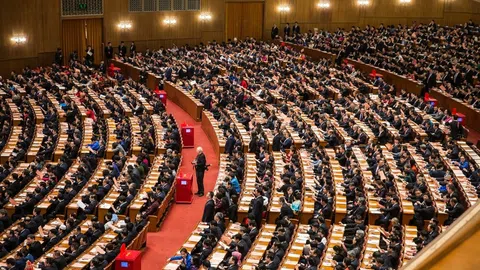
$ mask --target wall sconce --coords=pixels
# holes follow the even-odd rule
[[[400,0],[400,3],[403,4],[407,4],[411,3],[411,0]]]
[[[328,2],[319,2],[317,5],[317,7],[322,9],[326,9],[330,8],[330,3]]]
[[[11,41],[17,44],[22,44],[26,43],[26,39],[27,40],[25,36],[15,36],[11,38]]]
[[[278,7],[278,11],[281,13],[286,13],[290,12],[290,6],[286,5],[282,5]]]
[[[177,23],[177,20],[173,18],[169,18],[171,19],[165,19],[163,22],[168,25],[171,26],[169,25],[173,25]]]
[[[212,19],[212,15],[208,13],[202,13],[199,15],[199,19],[202,21],[210,21]]]
[[[363,6],[367,6],[371,3],[370,2],[369,0],[359,0],[357,1],[358,5]]]
[[[126,30],[131,29],[132,25],[131,23],[127,22],[120,22],[118,25],[119,28],[123,30]]]

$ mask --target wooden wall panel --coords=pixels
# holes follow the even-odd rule
[[[128,0],[104,0],[104,42],[110,41],[116,49],[120,41],[125,41],[128,48],[131,41],[134,40],[137,46],[137,50],[142,51],[148,48],[153,49],[157,49],[161,46],[170,46],[174,43],[178,45],[191,44],[196,44],[213,40],[223,41],[225,29],[225,0],[201,0],[201,11],[179,11],[157,12],[128,12]],[[132,29],[125,31],[120,30],[117,26],[122,21],[129,21],[132,25]],[[202,12],[209,12],[212,16],[212,20],[208,22],[204,22],[200,21],[199,16]],[[176,18],[177,24],[169,27],[162,22],[168,18]]]
[[[242,38],[251,37],[258,39],[262,39],[263,23],[263,14],[264,16],[263,6],[264,4],[260,2],[256,2],[254,3],[243,3],[242,12]]]
[[[241,38],[242,32],[242,3],[227,3],[226,6],[226,17],[225,15],[226,20],[225,33],[227,41],[228,39]]]
[[[358,6],[355,1],[349,0],[340,0],[332,2],[331,6],[332,14],[331,23],[354,23],[359,21],[360,12],[364,13],[366,10],[360,10]],[[314,6],[313,1],[310,1],[309,5]],[[308,4],[305,1],[304,4]]]
[[[261,39],[263,30],[264,6],[264,2],[248,2],[243,1],[239,2],[226,2],[225,15],[226,20],[225,29],[225,35],[227,40],[236,38],[241,39],[248,37],[253,37],[257,39]]]
[[[53,55],[56,49],[61,46],[60,13],[60,0],[30,0],[28,1],[2,1],[2,5],[0,9],[0,76],[6,76],[13,70],[18,72],[27,65],[33,67],[50,63],[54,60],[51,58],[46,61],[49,56]],[[24,35],[27,39],[27,43],[22,45],[18,45],[9,40],[15,35]]]

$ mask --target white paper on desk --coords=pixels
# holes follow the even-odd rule
[[[200,241],[202,237],[198,235],[192,235],[189,239],[188,241],[191,242],[189,241],[193,242],[197,242]]]
[[[186,243],[185,245],[184,243],[184,247],[186,248],[190,248],[190,249],[195,247],[195,244]]]
[[[77,206],[83,210],[85,210],[86,206],[82,201],[77,201]]]

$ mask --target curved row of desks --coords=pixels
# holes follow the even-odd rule
[[[348,59],[348,64],[352,65],[363,73],[366,74],[370,74],[374,68],[377,74],[380,74],[387,83],[395,85],[397,89],[404,89],[408,92],[413,93],[416,95],[420,95],[423,85],[419,82],[383,69],[352,59]],[[456,107],[457,112],[464,114],[466,117],[465,125],[479,132],[480,132],[480,125],[475,124],[480,121],[480,110],[474,108],[468,104],[445,93],[437,89],[433,89],[429,91],[431,98],[437,99],[439,106],[451,110]],[[304,55],[311,57],[313,60],[324,59],[330,59],[333,64],[337,56],[331,53],[290,43],[286,43],[288,46],[297,51],[303,50]]]

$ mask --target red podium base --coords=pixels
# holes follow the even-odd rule
[[[124,250],[126,251],[122,252],[116,257],[115,262],[115,269],[120,270],[141,270],[141,251],[133,250]]]
[[[186,148],[193,148],[194,146],[194,127],[189,125],[185,123],[183,124],[181,124],[181,132],[183,143],[183,147]]]
[[[175,201],[177,203],[187,204],[191,204],[193,200],[193,190],[192,192],[193,184],[193,176],[192,174],[182,173],[178,173],[176,178],[176,182]]]

